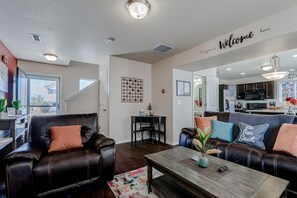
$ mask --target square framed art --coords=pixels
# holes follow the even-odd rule
[[[143,101],[143,80],[141,79],[126,77],[122,77],[121,80],[121,102],[124,103],[142,103]]]

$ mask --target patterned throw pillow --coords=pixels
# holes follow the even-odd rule
[[[235,142],[240,143],[247,144],[253,147],[256,147],[265,150],[266,148],[263,141],[264,140],[264,136],[269,126],[269,124],[265,124],[252,126],[242,122],[239,122],[239,124],[240,132],[238,137],[235,141]]]

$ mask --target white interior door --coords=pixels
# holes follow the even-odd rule
[[[108,130],[108,107],[107,103],[108,95],[108,85],[107,87],[108,79],[108,70],[107,68],[103,68],[100,72],[99,78],[100,80],[99,92],[100,96],[99,103],[99,132],[104,135],[107,136],[109,135]]]
[[[219,79],[216,77],[206,77],[206,111],[218,111],[218,107],[219,89],[218,91],[219,85]]]

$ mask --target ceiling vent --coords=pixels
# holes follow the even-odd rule
[[[154,51],[161,53],[165,53],[173,49],[174,49],[174,48],[168,45],[162,44],[159,45],[152,49]]]
[[[41,38],[40,35],[35,34],[31,33],[31,35],[34,41],[39,42],[41,42]]]

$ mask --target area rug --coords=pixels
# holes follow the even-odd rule
[[[149,195],[148,193],[147,184],[146,186],[147,178],[147,167],[143,167],[138,169],[124,173],[115,176],[113,180],[107,183],[117,198],[159,198],[152,191]],[[153,178],[159,177],[163,174],[153,168]]]

